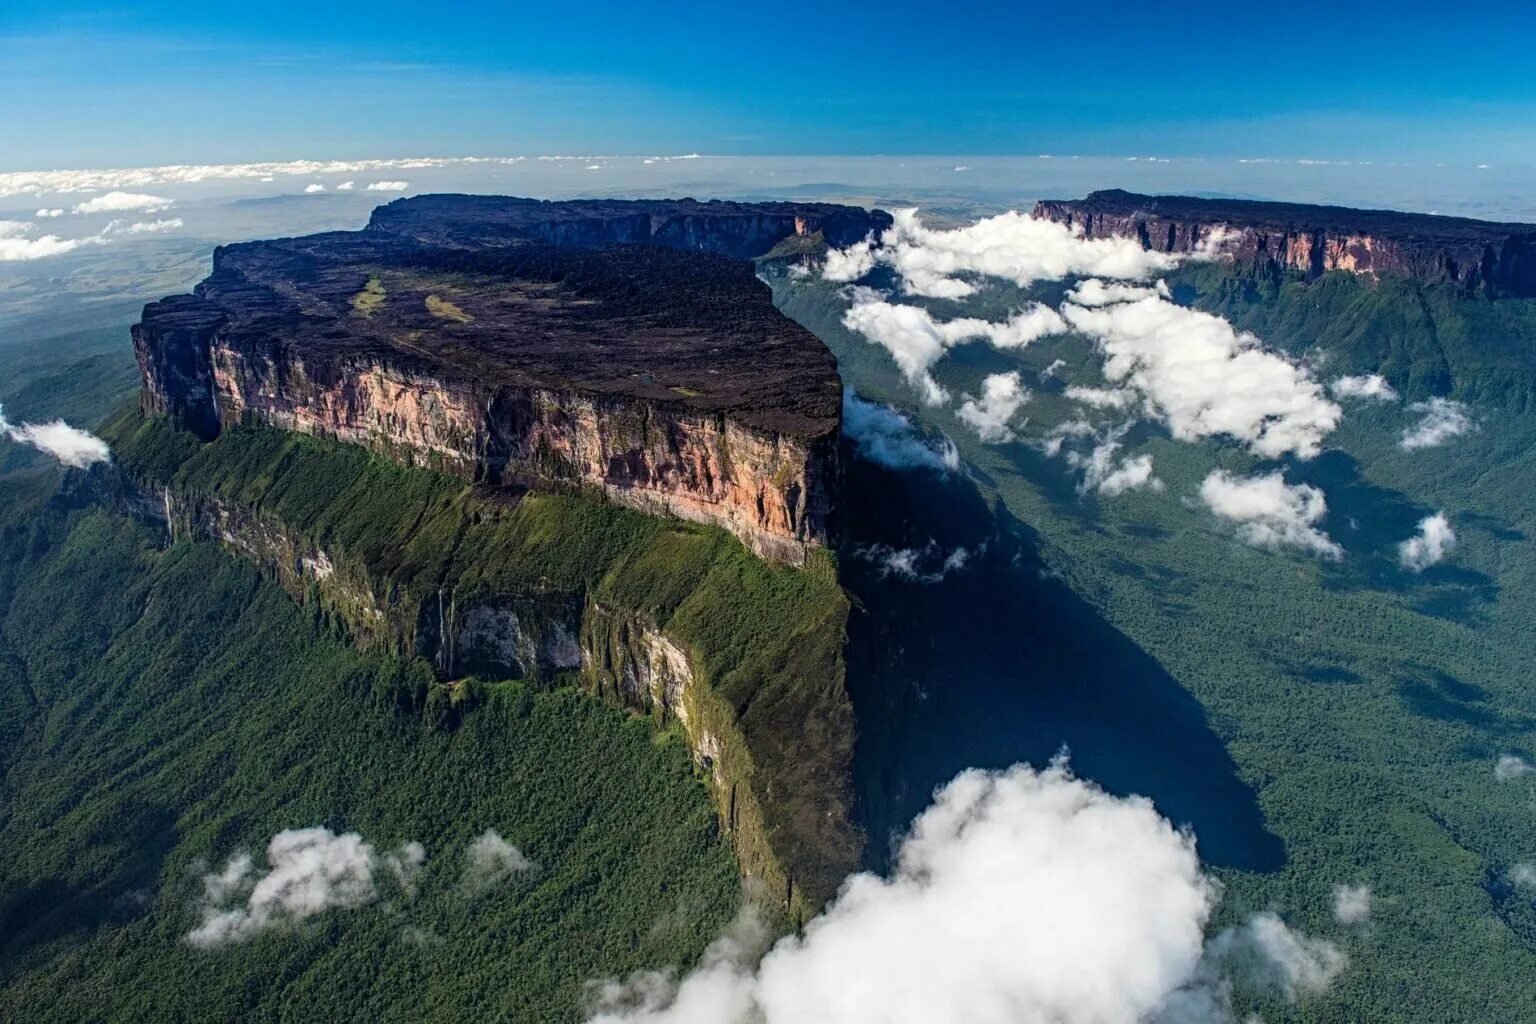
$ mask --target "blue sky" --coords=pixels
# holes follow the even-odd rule
[[[5,0],[0,10],[0,169],[430,154],[608,153],[867,154],[1057,154],[1365,159],[1536,165],[1536,83],[1529,41],[1536,36],[1536,5],[1408,3],[1024,3],[668,4],[588,2],[243,2],[80,3],[75,0]]]

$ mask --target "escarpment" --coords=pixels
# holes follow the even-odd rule
[[[249,561],[360,648],[429,664],[439,682],[433,694],[406,699],[402,710],[429,719],[466,677],[578,685],[599,699],[646,715],[683,735],[718,808],[720,825],[755,892],[798,920],[812,915],[860,860],[862,839],[850,819],[853,717],[845,687],[843,650],[848,608],[828,553],[813,550],[805,568],[766,563],[718,528],[643,514],[583,495],[510,491],[404,465],[356,446],[259,425],[235,425],[205,443],[166,420],[131,410],[107,430],[116,462],[94,475],[105,499],[142,518],[164,523],[169,541],[212,540]]]
[[[1141,195],[1118,190],[1097,191],[1080,200],[1045,200],[1038,203],[1033,214],[1077,228],[1086,238],[1137,237],[1145,248],[1166,252],[1189,252],[1219,236],[1221,252],[1242,263],[1273,271],[1293,271],[1313,278],[1334,270],[1369,276],[1390,275],[1453,285],[1469,293],[1498,297],[1536,297],[1536,225],[1494,223],[1454,217],[1283,203]]]
[[[622,504],[726,527],[761,556],[799,563],[829,538],[836,481],[841,387],[834,360],[817,338],[774,310],[770,292],[744,260],[798,234],[848,242],[884,225],[883,214],[821,204],[556,203],[473,196],[424,196],[381,207],[366,230],[225,246],[215,251],[213,271],[192,293],[149,304],[132,335],[144,379],[143,410],[167,415],[206,439],[245,419],[338,439],[488,485],[595,487]]]

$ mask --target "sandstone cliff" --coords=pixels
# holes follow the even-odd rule
[[[472,480],[503,486],[597,487],[622,504],[724,526],[765,557],[796,562],[828,539],[836,481],[841,389],[834,360],[818,339],[774,310],[769,291],[738,256],[761,254],[786,237],[817,233],[841,243],[883,226],[881,215],[827,205],[605,202],[566,204],[467,196],[426,196],[381,207],[367,230],[221,247],[211,273],[192,294],[151,303],[133,332],[147,412],[168,414],[206,439],[245,417],[358,444]]]
[[[1045,200],[1038,203],[1033,214],[1078,228],[1087,237],[1124,236],[1138,238],[1146,248],[1169,252],[1189,252],[1219,229],[1232,233],[1220,247],[1240,262],[1268,270],[1298,271],[1312,278],[1333,270],[1365,275],[1399,275],[1432,282],[1447,282],[1469,292],[1498,296],[1536,296],[1536,225],[1493,223],[1460,218],[1325,206],[1143,195],[1110,189],[1092,193],[1083,200]]]

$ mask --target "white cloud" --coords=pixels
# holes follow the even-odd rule
[[[978,554],[985,548],[985,544],[973,552],[962,546],[946,553],[935,542],[931,541],[922,548],[896,548],[890,545],[878,544],[856,547],[854,551],[855,556],[876,565],[880,578],[893,577],[911,582],[930,584],[937,583],[950,573],[964,568],[974,554]]]
[[[843,249],[828,249],[822,271],[823,279],[833,282],[844,283],[855,281],[871,271],[875,264],[873,250],[875,243],[873,237],[867,237],[862,242],[851,245]]]
[[[1411,451],[1437,446],[1452,438],[1470,432],[1474,426],[1462,403],[1436,396],[1425,402],[1414,403],[1407,408],[1411,411],[1422,415],[1420,422],[1404,430],[1398,445],[1404,450]]]
[[[306,194],[312,194],[323,193],[327,191],[327,187],[321,183],[316,182],[306,185],[303,191]]]
[[[669,972],[645,972],[593,986],[591,1024],[1013,1024],[1140,1024],[1154,1020],[1231,1024],[1231,987],[1243,984],[1293,1000],[1325,988],[1345,962],[1333,946],[1295,934],[1275,915],[1261,915],[1204,943],[1202,936],[1220,888],[1201,872],[1192,835],[1177,830],[1143,797],[1113,797],[1054,763],[1043,772],[1021,765],[1003,772],[966,771],[940,790],[901,845],[891,877],[859,873],[846,880],[837,898],[798,935],[786,936],[757,961],[766,937],[758,919],[748,912],[681,981]]]
[[[462,884],[473,892],[485,892],[495,887],[516,874],[535,869],[535,863],[524,855],[520,849],[507,841],[497,831],[488,828],[471,842],[466,852]]]
[[[975,429],[982,441],[989,443],[1005,443],[1013,440],[1015,434],[1007,424],[1030,397],[1029,389],[1023,387],[1017,372],[988,375],[982,382],[982,393],[979,399],[966,394],[956,413],[957,417]]]
[[[1400,543],[1398,548],[1400,562],[1404,569],[1417,573],[1440,562],[1449,555],[1456,545],[1457,537],[1443,511],[1420,520],[1416,535]]]
[[[1071,464],[1084,470],[1084,477],[1079,487],[1082,492],[1094,491],[1104,496],[1114,496],[1128,491],[1143,489],[1161,491],[1165,485],[1153,474],[1153,460],[1151,455],[1145,454],[1119,460],[1115,458],[1120,448],[1118,440],[1110,438],[1097,445],[1088,456],[1070,452],[1067,459]]]
[[[1526,759],[1517,755],[1509,754],[1503,754],[1497,760],[1494,770],[1495,779],[1499,782],[1506,782],[1513,781],[1526,775],[1536,772],[1536,766],[1531,765]]]
[[[184,225],[182,218],[168,218],[151,221],[129,223],[123,220],[113,220],[102,230],[101,235],[123,234],[132,235],[159,233],[181,229]]]
[[[370,183],[366,186],[366,190],[371,191],[386,191],[390,192],[406,190],[409,186],[409,182],[401,180],[384,180]]]
[[[926,469],[938,472],[951,472],[959,468],[959,456],[954,444],[947,439],[928,440],[919,433],[909,418],[889,406],[860,399],[851,388],[844,391],[843,410],[843,431],[855,444],[858,450],[865,458],[892,469]]]
[[[203,876],[205,902],[201,924],[186,936],[191,944],[206,948],[247,939],[263,931],[290,925],[334,908],[349,908],[363,905],[377,897],[374,878],[380,860],[373,847],[356,833],[336,834],[319,827],[278,832],[267,848],[268,873],[257,878],[249,854],[233,856],[221,871]],[[405,864],[417,867],[426,854],[422,846],[413,843],[386,857],[384,863],[405,881]]]
[[[74,214],[92,214],[108,212],[154,212],[171,206],[173,201],[165,197],[147,194],[111,191],[74,205],[73,210]]]
[[[1058,370],[1066,365],[1065,360],[1058,358],[1052,361],[1047,367],[1040,371],[1039,376],[1040,380],[1044,381],[1052,378],[1056,376]]]
[[[98,462],[110,462],[110,451],[107,443],[92,434],[69,425],[61,419],[39,424],[30,423],[12,424],[6,419],[0,407],[0,433],[14,442],[29,445],[51,456],[66,466],[84,468]]]
[[[923,227],[915,208],[895,211],[893,225],[882,234],[879,245],[868,249],[868,262],[888,264],[896,270],[907,293],[920,296],[960,299],[975,293],[977,287],[959,275],[988,276],[1008,280],[1022,287],[1039,280],[1056,280],[1075,275],[1141,280],[1176,266],[1186,257],[1147,250],[1132,238],[1086,239],[1065,225],[1012,211],[949,231]],[[866,260],[862,253],[854,261],[854,266]]]
[[[1336,379],[1330,384],[1330,389],[1336,398],[1355,398],[1390,402],[1398,400],[1399,396],[1382,375],[1376,374],[1349,376]]]
[[[100,243],[101,239],[95,236],[67,239],[50,234],[34,238],[28,237],[35,227],[31,222],[0,220],[0,262],[26,261],[54,256],[69,252],[83,245]]]
[[[336,191],[352,191],[355,187],[355,182],[351,180],[340,182],[336,187]]]
[[[1159,296],[1168,299],[1171,295],[1165,282],[1160,280],[1150,287],[1105,282],[1096,278],[1089,278],[1080,282],[1067,292],[1067,300],[1079,306],[1095,307]]]
[[[932,378],[930,370],[949,348],[973,340],[986,340],[999,349],[1022,349],[1041,337],[1062,332],[1067,328],[1061,317],[1048,307],[1033,303],[1004,322],[991,322],[971,317],[939,322],[927,310],[911,305],[889,303],[869,288],[854,288],[854,303],[844,314],[843,325],[888,350],[909,383],[915,387],[928,405],[943,405],[951,396]]]
[[[1536,865],[1528,862],[1521,862],[1512,866],[1507,874],[1509,880],[1513,885],[1523,888],[1529,888],[1536,887]]]
[[[1064,390],[1065,397],[1097,409],[1109,409],[1118,410],[1127,408],[1136,402],[1137,396],[1134,391],[1120,388],[1107,389],[1078,386],[1069,386]]]
[[[1272,550],[1293,546],[1328,559],[1342,558],[1343,550],[1316,526],[1326,513],[1326,500],[1322,491],[1308,484],[1287,485],[1280,471],[1249,477],[1236,477],[1222,470],[1215,470],[1201,484],[1201,499],[1219,517],[1238,524],[1238,536],[1251,545]]]
[[[1368,885],[1337,885],[1334,890],[1334,917],[1340,924],[1353,925],[1364,923],[1370,916],[1372,900],[1372,891]]]
[[[1185,441],[1226,434],[1244,441],[1256,453],[1271,458],[1290,452],[1303,459],[1316,455],[1324,438],[1337,426],[1343,411],[1326,397],[1306,368],[1278,354],[1264,350],[1255,335],[1238,331],[1224,319],[1155,296],[1096,308],[1065,304],[1061,312],[1072,327],[1093,338],[1105,355],[1104,374],[1112,383],[1139,390],[1177,438]]]
[[[1040,442],[1040,448],[1047,456],[1056,457],[1061,453],[1064,443],[1068,440],[1095,436],[1097,430],[1085,419],[1078,418],[1060,423],[1049,429]]]
[[[35,216],[41,219],[47,219],[56,218],[64,215],[65,211],[60,208],[55,208],[51,209],[37,209]]]

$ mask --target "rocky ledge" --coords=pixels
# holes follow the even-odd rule
[[[1128,236],[1138,238],[1146,248],[1169,252],[1191,251],[1219,230],[1235,233],[1221,244],[1239,262],[1271,270],[1298,271],[1312,278],[1334,270],[1367,275],[1391,274],[1451,284],[1467,291],[1492,296],[1536,296],[1536,225],[1487,222],[1463,218],[1299,204],[1142,195],[1119,190],[1097,191],[1080,200],[1043,200],[1036,205],[1034,215],[1076,227],[1087,237]]]
[[[347,441],[488,485],[596,487],[626,505],[724,526],[764,557],[797,562],[828,537],[837,465],[841,386],[834,358],[813,335],[778,312],[748,261],[795,235],[845,244],[889,223],[883,214],[823,204],[584,201],[560,203],[498,197],[422,196],[382,206],[365,230],[224,246],[215,251],[212,272],[192,293],[149,304],[133,332],[146,412],[167,414],[207,439],[242,418]]]

